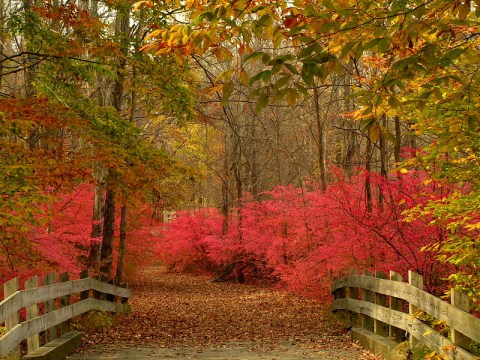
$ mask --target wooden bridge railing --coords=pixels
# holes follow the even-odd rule
[[[355,317],[360,314],[361,326],[352,330],[352,337],[360,342],[362,346],[382,355],[387,359],[392,358],[393,347],[404,338],[409,339],[411,347],[418,342],[439,354],[443,354],[453,360],[472,360],[480,358],[471,354],[470,349],[471,342],[480,343],[480,319],[469,314],[468,298],[457,290],[452,290],[450,304],[428,293],[423,290],[423,277],[413,272],[409,272],[408,283],[402,282],[402,277],[398,274],[391,271],[389,280],[384,274],[377,274],[375,278],[370,272],[363,275],[351,275],[347,277],[335,280],[332,286],[332,294],[334,295],[333,310],[348,313],[348,317]],[[431,321],[421,321],[428,316]]]
[[[26,338],[27,342],[28,354],[23,358],[36,358],[39,353],[45,353],[61,347],[72,338],[78,337],[78,343],[80,339],[80,332],[70,331],[70,319],[92,310],[99,310],[111,312],[125,312],[129,311],[128,299],[131,294],[129,289],[115,286],[89,277],[87,272],[83,272],[80,279],[70,281],[68,272],[59,276],[59,282],[55,284],[55,273],[51,273],[44,278],[43,286],[39,286],[38,277],[33,277],[25,282],[24,290],[20,290],[18,278],[12,279],[4,284],[4,291],[5,299],[0,302],[0,360],[4,357],[9,360],[20,359],[21,354],[20,345]],[[51,356],[50,358],[61,358],[66,355]],[[21,313],[25,321],[19,321]],[[77,299],[73,299],[73,294],[78,294]]]

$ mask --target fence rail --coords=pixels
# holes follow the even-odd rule
[[[6,356],[7,360],[20,359],[21,354],[20,347],[22,341],[27,340],[28,357],[34,358],[33,354],[40,351],[41,345],[52,342],[60,337],[70,333],[70,319],[82,314],[91,310],[99,310],[113,312],[125,312],[129,311],[128,299],[131,294],[129,289],[112,285],[89,277],[87,272],[83,272],[79,280],[70,280],[68,272],[59,276],[59,282],[55,284],[55,274],[51,273],[44,278],[43,286],[39,286],[38,277],[34,277],[26,281],[23,290],[19,289],[19,278],[12,279],[4,284],[5,299],[0,302],[0,327],[4,324],[5,332],[0,338],[0,359]],[[72,298],[74,294],[78,294],[75,303]],[[22,313],[23,321],[19,320]]]
[[[372,339],[379,336],[384,339],[383,349],[387,348],[382,355],[388,359],[392,350],[392,346],[386,344],[385,340],[390,339],[400,343],[406,333],[412,347],[418,342],[439,354],[443,354],[454,360],[469,360],[480,359],[470,352],[471,344],[480,342],[480,320],[469,313],[468,297],[456,290],[452,290],[450,304],[428,293],[423,290],[423,278],[410,270],[408,283],[403,282],[399,274],[391,272],[388,280],[384,274],[379,274],[375,277],[368,273],[364,275],[353,275],[340,279],[335,280],[331,287],[334,296],[333,311],[348,311],[350,319],[360,313],[361,319],[361,327],[353,329],[352,333],[362,334],[359,339],[363,336],[369,337],[361,344],[375,351],[378,347]],[[371,332],[374,336],[364,335]],[[431,328],[430,324],[438,324]]]

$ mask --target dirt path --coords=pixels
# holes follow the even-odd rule
[[[119,318],[116,325],[108,330],[88,334],[85,339],[85,346],[70,358],[76,360],[87,359],[294,359],[376,359],[371,355],[351,344],[347,331],[332,317],[324,304],[308,300],[286,293],[255,286],[226,283],[212,283],[208,277],[166,274],[156,269],[145,271],[140,281],[131,285],[133,295],[130,302],[133,309],[131,314]]]

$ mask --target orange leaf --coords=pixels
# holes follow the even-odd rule
[[[293,16],[286,18],[283,23],[286,28],[292,28],[296,26],[299,22],[296,16]]]

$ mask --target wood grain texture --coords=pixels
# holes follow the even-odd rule
[[[22,308],[41,303],[53,299],[68,295],[87,291],[92,289],[104,293],[110,294],[124,298],[129,298],[131,295],[131,290],[117,287],[113,285],[104,283],[92,278],[86,278],[49,285],[33,289],[24,290],[20,292],[16,292],[4,299],[0,304],[0,323],[4,323],[6,318]]]
[[[18,345],[25,339],[29,340],[29,352],[38,350],[38,334],[44,331],[48,342],[57,337],[57,326],[68,322],[71,318],[92,310],[97,310],[113,312],[127,312],[131,309],[126,300],[131,296],[131,290],[100,282],[92,278],[87,278],[69,281],[67,274],[63,274],[60,279],[62,282],[53,284],[55,276],[52,272],[44,280],[45,286],[38,287],[38,282],[33,279],[27,281],[25,290],[19,291],[18,278],[4,284],[6,297],[0,304],[0,323],[5,322],[7,331],[0,339],[0,357],[8,355],[8,359],[20,359]],[[70,304],[70,295],[76,293],[87,294],[91,289],[103,293],[109,294],[120,299],[120,303],[89,298]],[[20,323],[18,313],[22,308],[27,308],[27,321]],[[38,306],[41,302],[45,304],[46,313],[38,317]],[[60,299],[60,309],[56,309],[56,299]],[[63,326],[63,331],[68,331],[68,326]]]
[[[358,287],[366,290],[391,296],[408,301],[411,304],[440,320],[446,320],[452,328],[461,331],[462,334],[475,341],[480,343],[480,319],[473,317],[468,313],[416,287],[406,283],[375,278],[362,275],[355,275],[342,279],[337,279],[332,286],[332,290],[336,290],[343,287]],[[397,326],[396,324],[391,324]]]
[[[479,358],[458,347],[450,340],[437,332],[433,329],[424,324],[419,320],[405,313],[364,301],[352,299],[339,299],[334,301],[333,310],[347,310],[354,311],[360,314],[364,314],[377,320],[407,331],[425,345],[438,353],[447,355],[449,359],[462,360],[475,360]]]

